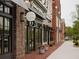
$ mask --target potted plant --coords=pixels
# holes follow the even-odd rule
[[[43,45],[39,47],[39,53],[44,54],[45,52],[45,46]]]

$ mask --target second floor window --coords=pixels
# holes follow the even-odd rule
[[[3,6],[4,5],[0,4],[0,11],[3,11]]]
[[[4,12],[10,14],[10,8],[6,6],[4,6],[5,10],[4,8]]]

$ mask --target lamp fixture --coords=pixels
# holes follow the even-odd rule
[[[20,15],[20,21],[23,22],[25,21],[25,17],[23,16],[25,16],[24,12],[21,12]]]
[[[29,0],[24,0],[25,3],[29,3]]]
[[[55,6],[56,9],[59,7]]]

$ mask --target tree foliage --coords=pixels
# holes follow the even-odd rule
[[[72,36],[73,34],[73,28],[71,27],[66,27],[65,31],[65,35],[68,36]]]

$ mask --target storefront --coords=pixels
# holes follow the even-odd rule
[[[36,17],[36,20],[34,21],[30,21],[32,22],[27,21],[26,32],[26,53],[29,53],[36,50],[44,44],[42,43],[47,43],[47,45],[49,45],[51,40],[52,40],[51,35],[51,27],[46,26],[48,25],[42,24],[42,21],[39,21]],[[40,18],[39,18],[40,20],[42,19]],[[37,22],[37,20],[38,20],[38,21]]]
[[[1,1],[0,2],[0,59],[11,59],[12,47],[12,39],[13,41],[12,36],[12,32],[13,26],[12,28],[12,23],[14,19],[13,18],[13,12],[15,8],[14,7],[12,3],[6,2],[8,3]]]
[[[27,21],[26,32],[26,52],[30,52],[37,49],[41,44],[42,46],[42,24],[38,23],[34,21],[31,22]]]

